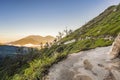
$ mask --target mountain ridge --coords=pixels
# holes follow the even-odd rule
[[[44,37],[39,35],[29,35],[29,36],[22,38],[16,41],[11,42],[8,44],[17,45],[24,45],[28,44],[39,45],[41,43],[45,44],[47,42],[52,42],[54,39],[54,37],[49,35]]]
[[[86,37],[93,38],[93,39],[98,37],[101,38],[108,38],[112,37],[113,40],[116,36],[117,36],[120,31],[120,25],[119,27],[120,21],[120,13],[119,15],[120,11],[120,3],[119,5],[115,5],[111,6],[106,9],[96,17],[92,19],[87,23],[81,27],[75,30],[73,33],[66,37],[61,40],[61,42],[64,42],[75,39],[76,38],[81,39],[85,39]]]

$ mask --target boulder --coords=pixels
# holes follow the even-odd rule
[[[88,59],[87,59],[83,61],[84,67],[84,68],[88,70],[92,70],[93,66],[89,61]]]
[[[72,80],[92,80],[92,78],[86,75],[78,75]]]
[[[110,59],[113,59],[117,58],[120,54],[120,34],[119,34],[113,43],[112,46],[110,53]]]

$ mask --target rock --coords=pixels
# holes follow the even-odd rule
[[[112,45],[112,48],[110,52],[110,59],[114,59],[118,57],[120,54],[120,33],[115,40]]]
[[[118,62],[115,62],[110,65],[111,69],[117,69],[115,70],[120,71],[120,61],[116,61]]]
[[[84,68],[88,70],[92,70],[93,66],[88,60],[89,59],[87,59],[83,61],[84,67]]]
[[[104,67],[104,65],[102,64],[98,64],[99,67]]]
[[[111,72],[110,70],[109,73],[106,77],[105,75],[105,78],[102,80],[116,80],[114,76]]]
[[[83,75],[78,75],[72,80],[92,80],[89,76]]]

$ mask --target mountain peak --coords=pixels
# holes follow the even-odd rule
[[[54,39],[54,37],[49,35],[45,37],[38,35],[30,35],[21,39],[10,43],[10,44],[15,45],[23,45],[21,46],[28,44],[39,45],[41,43],[45,44],[47,42],[52,42]]]
[[[24,38],[30,38],[39,37],[43,37],[39,35],[30,35]]]
[[[45,36],[45,38],[54,38],[54,37],[50,35],[46,35],[48,36]]]

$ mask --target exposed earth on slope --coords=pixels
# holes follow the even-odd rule
[[[120,59],[109,60],[108,56],[110,55],[108,53],[111,47],[111,46],[108,47],[103,47],[90,50],[87,51],[83,51],[76,54],[76,53],[68,55],[68,58],[67,59],[62,61],[57,64],[53,65],[54,66],[50,68],[48,76],[44,79],[47,80],[120,80]]]
[[[113,43],[110,53],[110,58],[113,59],[120,56],[120,34],[119,34]]]

